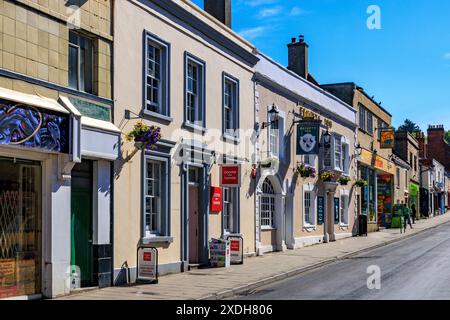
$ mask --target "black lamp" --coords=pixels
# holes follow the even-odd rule
[[[324,143],[324,147],[326,148],[330,148],[331,146],[331,135],[328,130],[327,128],[327,130],[323,135]]]
[[[262,127],[262,129],[264,129],[277,122],[278,122],[279,118],[279,112],[275,104],[273,104],[271,110],[268,111],[270,122],[263,122]]]

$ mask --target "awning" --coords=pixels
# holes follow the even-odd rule
[[[2,99],[11,101],[16,102],[20,104],[28,105],[57,112],[65,114],[71,114],[68,110],[59,104],[56,100],[44,97],[41,97],[36,94],[30,95],[32,94],[27,94],[12,90],[3,88],[0,87],[0,99]]]

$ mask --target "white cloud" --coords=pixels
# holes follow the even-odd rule
[[[290,10],[289,15],[292,16],[298,16],[310,13],[309,11],[303,10],[302,8],[295,6],[297,7],[294,7]]]
[[[263,34],[267,29],[267,28],[263,26],[259,26],[259,27],[250,28],[242,30],[239,32],[238,32],[242,37],[246,39],[251,40],[255,39],[263,35]]]
[[[267,18],[275,16],[281,13],[282,9],[284,9],[280,6],[276,6],[278,7],[267,8],[260,10],[258,16],[260,18]]]
[[[279,0],[243,0],[243,3],[248,6],[253,7],[257,7],[263,5],[273,4],[277,2]]]

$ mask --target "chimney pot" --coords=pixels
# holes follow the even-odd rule
[[[294,44],[296,43],[296,38],[291,38],[291,43]]]
[[[231,6],[231,0],[204,0],[204,10],[213,16],[218,20],[230,28],[231,28],[232,23]]]

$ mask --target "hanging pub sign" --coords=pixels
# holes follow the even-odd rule
[[[241,169],[240,165],[222,165],[220,171],[220,176],[221,186],[224,187],[240,187],[241,183]]]
[[[380,148],[383,149],[392,149],[394,148],[395,138],[395,133],[394,129],[384,128],[385,129],[380,129]]]
[[[319,155],[319,127],[320,125],[317,121],[316,123],[312,122],[300,122],[297,127],[297,155]]]
[[[35,107],[0,99],[0,145],[11,145],[42,149],[44,150],[65,153],[69,153],[69,128],[70,130],[69,116],[50,111],[42,111]]]

